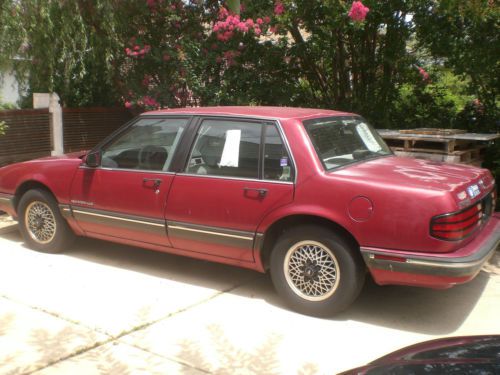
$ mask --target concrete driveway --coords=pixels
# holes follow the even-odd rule
[[[289,312],[276,297],[268,276],[236,268],[88,239],[79,239],[64,255],[51,255],[34,252],[25,247],[17,231],[1,230],[0,235],[0,374],[207,374],[331,374],[364,364],[400,347],[441,336],[500,333],[500,278],[498,254],[473,282],[444,291],[404,287],[379,287],[369,280],[357,302],[347,311],[331,319],[320,319]]]

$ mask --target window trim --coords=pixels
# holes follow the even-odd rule
[[[189,165],[189,161],[197,140],[198,140],[199,131],[204,121],[210,120],[211,121],[215,121],[219,120],[224,122],[228,122],[232,121],[242,123],[249,123],[257,124],[261,126],[260,137],[259,149],[258,153],[257,180],[262,180],[260,172],[261,157],[263,147],[262,143],[263,139],[262,137],[264,125],[264,121],[260,120],[256,120],[243,118],[218,118],[221,116],[200,116],[199,120],[196,124],[194,131],[194,135],[191,141],[191,144],[185,160],[184,167],[182,170],[182,174],[188,174],[198,176],[194,173],[187,172]],[[237,179],[252,180],[256,180],[255,178],[238,177],[232,176],[228,176],[227,177],[235,177]],[[206,175],[214,177],[219,175]],[[218,177],[226,177],[227,176],[223,176]]]
[[[231,115],[226,116],[222,115],[194,115],[189,127],[184,133],[189,133],[189,147],[185,147],[181,152],[185,155],[176,155],[179,159],[183,159],[182,168],[175,172],[180,175],[194,177],[213,178],[235,180],[262,182],[272,182],[280,184],[295,184],[297,179],[298,174],[294,157],[287,139],[283,131],[281,122],[277,120],[265,118],[237,116]],[[261,134],[261,139],[259,153],[259,168],[258,179],[241,177],[209,175],[200,175],[187,172],[188,165],[190,156],[194,147],[198,134],[199,129],[203,121],[208,119],[213,120],[229,121],[257,123],[262,125]],[[275,125],[284,146],[290,158],[293,178],[289,181],[281,181],[264,179],[263,166],[264,168],[264,160],[263,155],[265,151],[265,129],[267,124]],[[172,166],[176,160],[176,157],[173,158]],[[187,134],[183,140],[188,141]]]
[[[390,147],[388,146],[390,152],[385,155],[379,155],[373,158],[358,160],[348,163],[332,168],[327,168],[317,148],[316,142],[311,136],[308,130],[308,126],[310,126],[314,121],[319,120],[350,119],[358,119],[365,122],[367,124],[378,134],[377,130],[367,121],[362,116],[356,115],[350,116],[332,116],[318,117],[301,121],[303,127],[306,132],[309,141],[313,147],[315,154],[320,162],[323,169],[326,173],[330,173],[339,170],[361,163],[385,157],[394,156],[394,153]]]
[[[267,134],[266,130],[268,125],[275,126],[282,143],[282,144],[286,151],[290,159],[291,177],[290,181],[281,181],[284,182],[290,182],[295,183],[296,175],[296,169],[294,160],[287,142],[285,137],[281,130],[281,124],[277,121],[270,121],[265,123],[263,127],[262,142],[262,152],[261,157],[262,161],[261,176],[261,180],[270,181],[275,181],[277,180],[266,179],[264,178],[265,174],[265,148],[266,142],[265,144]]]
[[[290,158],[293,177],[292,181],[283,181],[260,179],[235,178],[226,176],[219,176],[219,178],[261,182],[263,181],[281,184],[296,184],[299,172],[292,149],[284,131],[280,120],[275,118],[253,116],[223,115],[221,114],[215,115],[177,114],[142,114],[129,121],[106,137],[87,153],[99,151],[106,145],[140,120],[146,118],[151,118],[156,119],[161,118],[168,119],[172,118],[177,119],[188,119],[187,124],[168,170],[169,171],[157,171],[153,173],[171,175],[176,174],[189,176],[218,178],[218,176],[190,174],[184,171],[187,167],[188,159],[196,137],[198,129],[203,119],[214,119],[244,121],[264,123],[271,123],[276,125],[281,138]],[[99,169],[113,171],[138,172],[143,172],[152,173],[150,170],[128,169],[102,167],[92,168],[82,164],[80,169]]]
[[[226,180],[246,181],[251,182],[264,182],[269,183],[284,184],[288,184],[292,185],[295,183],[292,181],[283,181],[277,180],[261,179],[257,179],[241,177],[222,176],[212,175],[205,175],[189,173],[178,173],[178,175],[189,177],[212,178]]]
[[[183,119],[187,120],[183,133],[178,143],[171,162],[167,171],[158,171],[143,169],[117,168],[111,167],[104,167],[101,165],[96,168],[87,167],[84,163],[80,167],[80,169],[96,169],[112,171],[118,171],[141,172],[160,174],[172,174],[176,172],[172,170],[173,166],[178,154],[178,150],[182,148],[185,143],[186,135],[191,128],[194,116],[192,115],[180,115],[162,116],[140,115],[129,121],[106,137],[89,151],[86,154],[99,151],[101,154],[104,148],[131,128],[140,121],[146,119],[163,120],[178,119]]]

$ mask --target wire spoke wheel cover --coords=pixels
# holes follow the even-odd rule
[[[51,242],[55,238],[57,226],[55,217],[50,207],[45,202],[35,201],[29,204],[25,212],[25,226],[31,238],[39,244],[46,244]]]
[[[296,243],[291,247],[287,251],[283,265],[286,280],[290,288],[300,297],[306,300],[316,302],[326,300],[334,294],[338,286],[340,275],[338,263],[336,258],[332,251],[326,246],[319,242],[307,240]]]

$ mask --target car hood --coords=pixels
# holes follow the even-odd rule
[[[407,158],[392,156],[370,160],[353,165],[333,173],[375,183],[386,184],[443,191],[454,192],[464,191],[469,186],[482,180],[481,187],[487,190],[491,188],[494,182],[493,178],[488,170],[461,164],[452,164],[428,160]]]
[[[489,335],[485,336],[468,336],[444,338],[424,342],[404,348],[380,358],[363,367],[343,372],[342,375],[355,374],[361,374],[372,375],[389,373],[394,374],[422,373],[431,374],[493,373],[497,373],[500,369],[500,335]]]
[[[79,151],[56,156],[50,156],[38,159],[34,159],[37,160],[55,160],[74,159],[80,159],[87,154],[88,151],[84,150],[85,151]]]

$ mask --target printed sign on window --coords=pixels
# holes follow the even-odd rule
[[[373,152],[377,152],[382,150],[381,146],[379,144],[373,135],[372,132],[366,124],[362,123],[361,122],[358,126],[357,124],[356,130],[365,145],[367,149]]]
[[[223,151],[219,165],[221,167],[239,167],[239,154],[241,135],[241,130],[237,129],[233,129],[226,132],[226,138]]]

